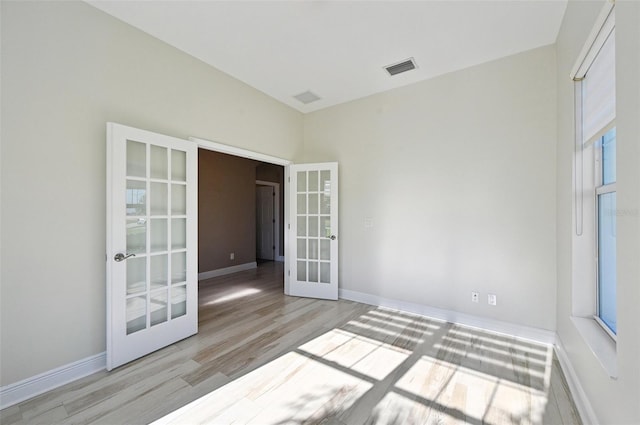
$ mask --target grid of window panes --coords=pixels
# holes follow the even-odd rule
[[[320,171],[298,171],[296,177],[297,192],[296,231],[297,240],[296,253],[296,277],[298,281],[325,283],[330,283],[330,268],[331,204],[331,189],[330,170]]]
[[[186,152],[129,140],[127,144],[126,218],[126,235],[127,253],[136,255],[126,260],[126,333],[130,334],[168,321],[186,315]]]
[[[615,335],[617,331],[616,308],[616,193],[615,189],[616,175],[616,129],[612,128],[601,138],[601,185],[596,188],[597,210],[598,266],[598,291],[597,295],[598,303],[598,317]]]

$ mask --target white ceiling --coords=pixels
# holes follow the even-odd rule
[[[327,0],[251,1],[196,1],[188,0],[166,1],[115,1],[87,0],[94,6],[197,58],[302,112],[309,112],[395,88],[555,42],[566,6],[566,0],[438,1],[331,1]],[[419,68],[391,78],[382,67],[410,58],[414,58]],[[308,90],[320,96],[321,100],[305,105],[292,97]]]

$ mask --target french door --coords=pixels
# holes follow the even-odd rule
[[[338,163],[322,163],[320,164],[305,164],[291,165],[289,169],[290,184],[289,189],[290,207],[289,254],[292,259],[289,262],[289,295],[337,300],[338,294]]]
[[[197,328],[197,143],[179,139],[113,123],[107,123],[107,369],[109,370],[194,334]]]

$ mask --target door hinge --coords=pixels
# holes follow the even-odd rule
[[[290,177],[288,177],[288,181],[290,184],[291,179],[290,181]]]
[[[288,229],[290,229],[290,222],[288,225]]]
[[[288,276],[290,276],[290,270],[288,270]]]
[[[273,219],[272,222],[275,223],[275,219]]]

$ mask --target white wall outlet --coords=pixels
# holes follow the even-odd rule
[[[495,294],[488,294],[488,304],[493,306],[497,305],[497,298]]]
[[[231,252],[233,253],[230,253],[230,260],[234,260],[235,258],[235,253]]]
[[[471,298],[472,302],[477,303],[479,302],[479,293],[477,292],[471,292]]]

